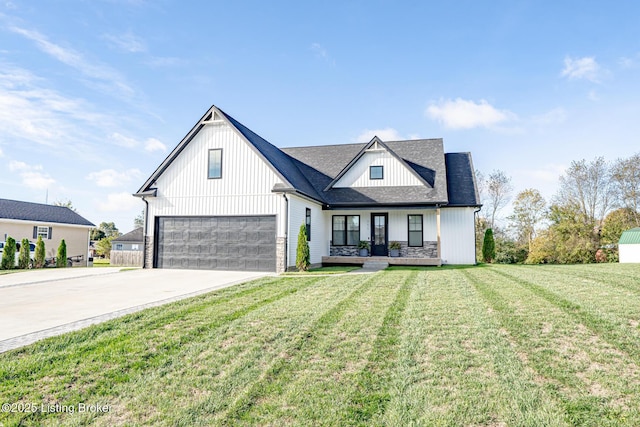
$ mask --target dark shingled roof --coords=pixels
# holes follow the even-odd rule
[[[446,153],[445,158],[448,185],[449,203],[450,206],[478,206],[481,204],[477,189],[475,178],[475,174],[470,153]]]
[[[118,237],[112,240],[112,241],[121,242],[142,242],[143,240],[143,229],[144,228],[140,227]]]
[[[295,191],[332,207],[391,205],[435,205],[480,206],[470,153],[444,153],[442,139],[426,139],[402,141],[382,142],[383,148],[387,149],[407,167],[411,168],[425,184],[407,187],[382,187],[336,188],[330,185],[367,145],[366,143],[282,148],[278,148],[218,108],[213,106],[180,143],[135,195],[139,196],[150,190],[155,180],[204,126],[202,121],[217,114],[221,116],[243,136],[286,182],[275,186],[274,191],[281,192]]]
[[[332,181],[367,144],[353,144],[303,147],[283,148],[282,150],[298,161],[298,167],[328,205],[335,207],[374,204],[448,204],[448,188],[442,139],[422,139],[416,140],[385,142],[384,144],[399,157],[433,188],[425,186],[405,187],[331,188],[325,192],[324,190]]]
[[[40,222],[79,225],[95,227],[96,226],[72,210],[66,207],[43,204],[19,201],[4,199],[0,199],[0,218],[9,219]]]

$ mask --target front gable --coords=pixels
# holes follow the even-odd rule
[[[433,187],[399,156],[378,138],[374,137],[354,158],[327,187],[325,191],[335,188],[356,188],[379,187],[407,187],[426,186],[430,188]]]

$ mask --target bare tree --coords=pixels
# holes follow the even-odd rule
[[[54,206],[57,206],[66,207],[70,209],[75,212],[77,212],[77,211],[74,207],[71,200],[67,199],[68,200],[58,200],[54,202],[53,203]]]
[[[603,157],[598,157],[588,164],[584,159],[580,161],[573,161],[565,173],[560,178],[560,189],[557,196],[559,204],[564,205],[571,203],[576,204],[586,219],[596,225],[600,225],[611,206],[612,198],[611,183],[609,167]]]
[[[483,188],[485,189],[489,216],[490,229],[495,227],[495,219],[497,212],[503,208],[508,204],[513,188],[511,184],[511,178],[506,176],[504,172],[499,170],[494,170],[483,184]]]
[[[517,232],[521,241],[526,242],[530,252],[532,241],[536,234],[536,230],[538,225],[545,216],[546,210],[546,203],[540,192],[536,189],[527,189],[520,192],[516,197],[513,204],[513,214],[509,218]]]
[[[617,197],[617,203],[620,207],[624,207],[632,210],[633,212],[640,213],[640,152],[627,159],[618,159],[613,165],[611,169],[611,183]],[[640,227],[640,216],[636,216],[637,220],[636,225]]]

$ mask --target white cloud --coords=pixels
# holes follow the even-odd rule
[[[567,166],[562,164],[547,164],[539,168],[527,170],[522,170],[521,174],[531,182],[530,186],[534,186],[540,183],[552,184],[557,183],[559,177],[566,172]]]
[[[115,93],[126,97],[130,97],[134,94],[134,90],[127,84],[119,72],[104,64],[98,63],[94,64],[84,58],[81,54],[70,48],[63,47],[50,41],[43,35],[36,31],[22,28],[15,26],[9,26],[9,30],[26,38],[34,42],[40,50],[61,62],[77,70],[85,76],[96,81],[99,88],[108,93]]]
[[[397,130],[389,127],[389,128],[369,130],[370,129],[363,130],[357,138],[356,137],[357,142],[369,142],[374,136],[378,136],[382,141],[396,141],[406,139],[401,136]]]
[[[134,197],[131,193],[125,192],[119,193],[112,193],[108,195],[106,201],[99,201],[97,204],[100,211],[108,212],[121,211],[125,211],[140,208],[140,200]]]
[[[141,178],[142,174],[140,170],[136,169],[131,169],[121,172],[119,172],[113,169],[106,169],[99,171],[90,173],[86,178],[87,179],[95,182],[100,187],[116,187],[127,183],[132,180]]]
[[[104,34],[102,37],[111,44],[111,46],[123,51],[131,53],[146,52],[147,48],[143,40],[135,35],[131,31],[125,32],[127,33],[117,35],[111,34]]]
[[[567,57],[563,60],[565,66],[561,73],[562,76],[571,80],[578,79],[585,79],[598,84],[601,72],[601,67],[596,61],[594,57],[575,58]]]
[[[28,188],[39,189],[46,189],[57,181],[50,177],[47,173],[41,172],[43,168],[41,165],[29,165],[24,162],[13,160],[9,164],[9,171],[18,173],[22,180],[22,184]]]
[[[331,58],[326,49],[321,44],[317,43],[313,43],[310,48],[315,54],[317,58],[321,59],[327,62],[332,65],[335,65],[335,61]]]
[[[4,154],[1,148],[0,150],[0,157],[4,157]]]
[[[492,106],[485,100],[481,100],[477,103],[471,100],[466,100],[459,98],[453,100],[441,100],[436,103],[432,103],[425,112],[426,116],[441,123],[446,127],[452,129],[468,129],[480,127],[491,128],[515,118],[515,115],[507,110],[499,110]]]
[[[532,121],[534,124],[541,125],[545,125],[560,124],[565,122],[567,118],[567,112],[563,108],[559,107],[551,110],[541,115],[533,116]]]
[[[114,131],[108,138],[115,144],[127,148],[133,148],[139,145],[138,141],[132,138],[128,137]]]
[[[167,149],[166,145],[164,144],[160,141],[154,138],[148,138],[145,142],[145,150],[149,152],[158,151],[166,151]]]

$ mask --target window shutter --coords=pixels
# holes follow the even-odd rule
[[[51,238],[52,240],[52,227],[49,227],[48,236],[49,241]]]
[[[37,239],[37,226],[34,226],[33,229],[33,239]]]

